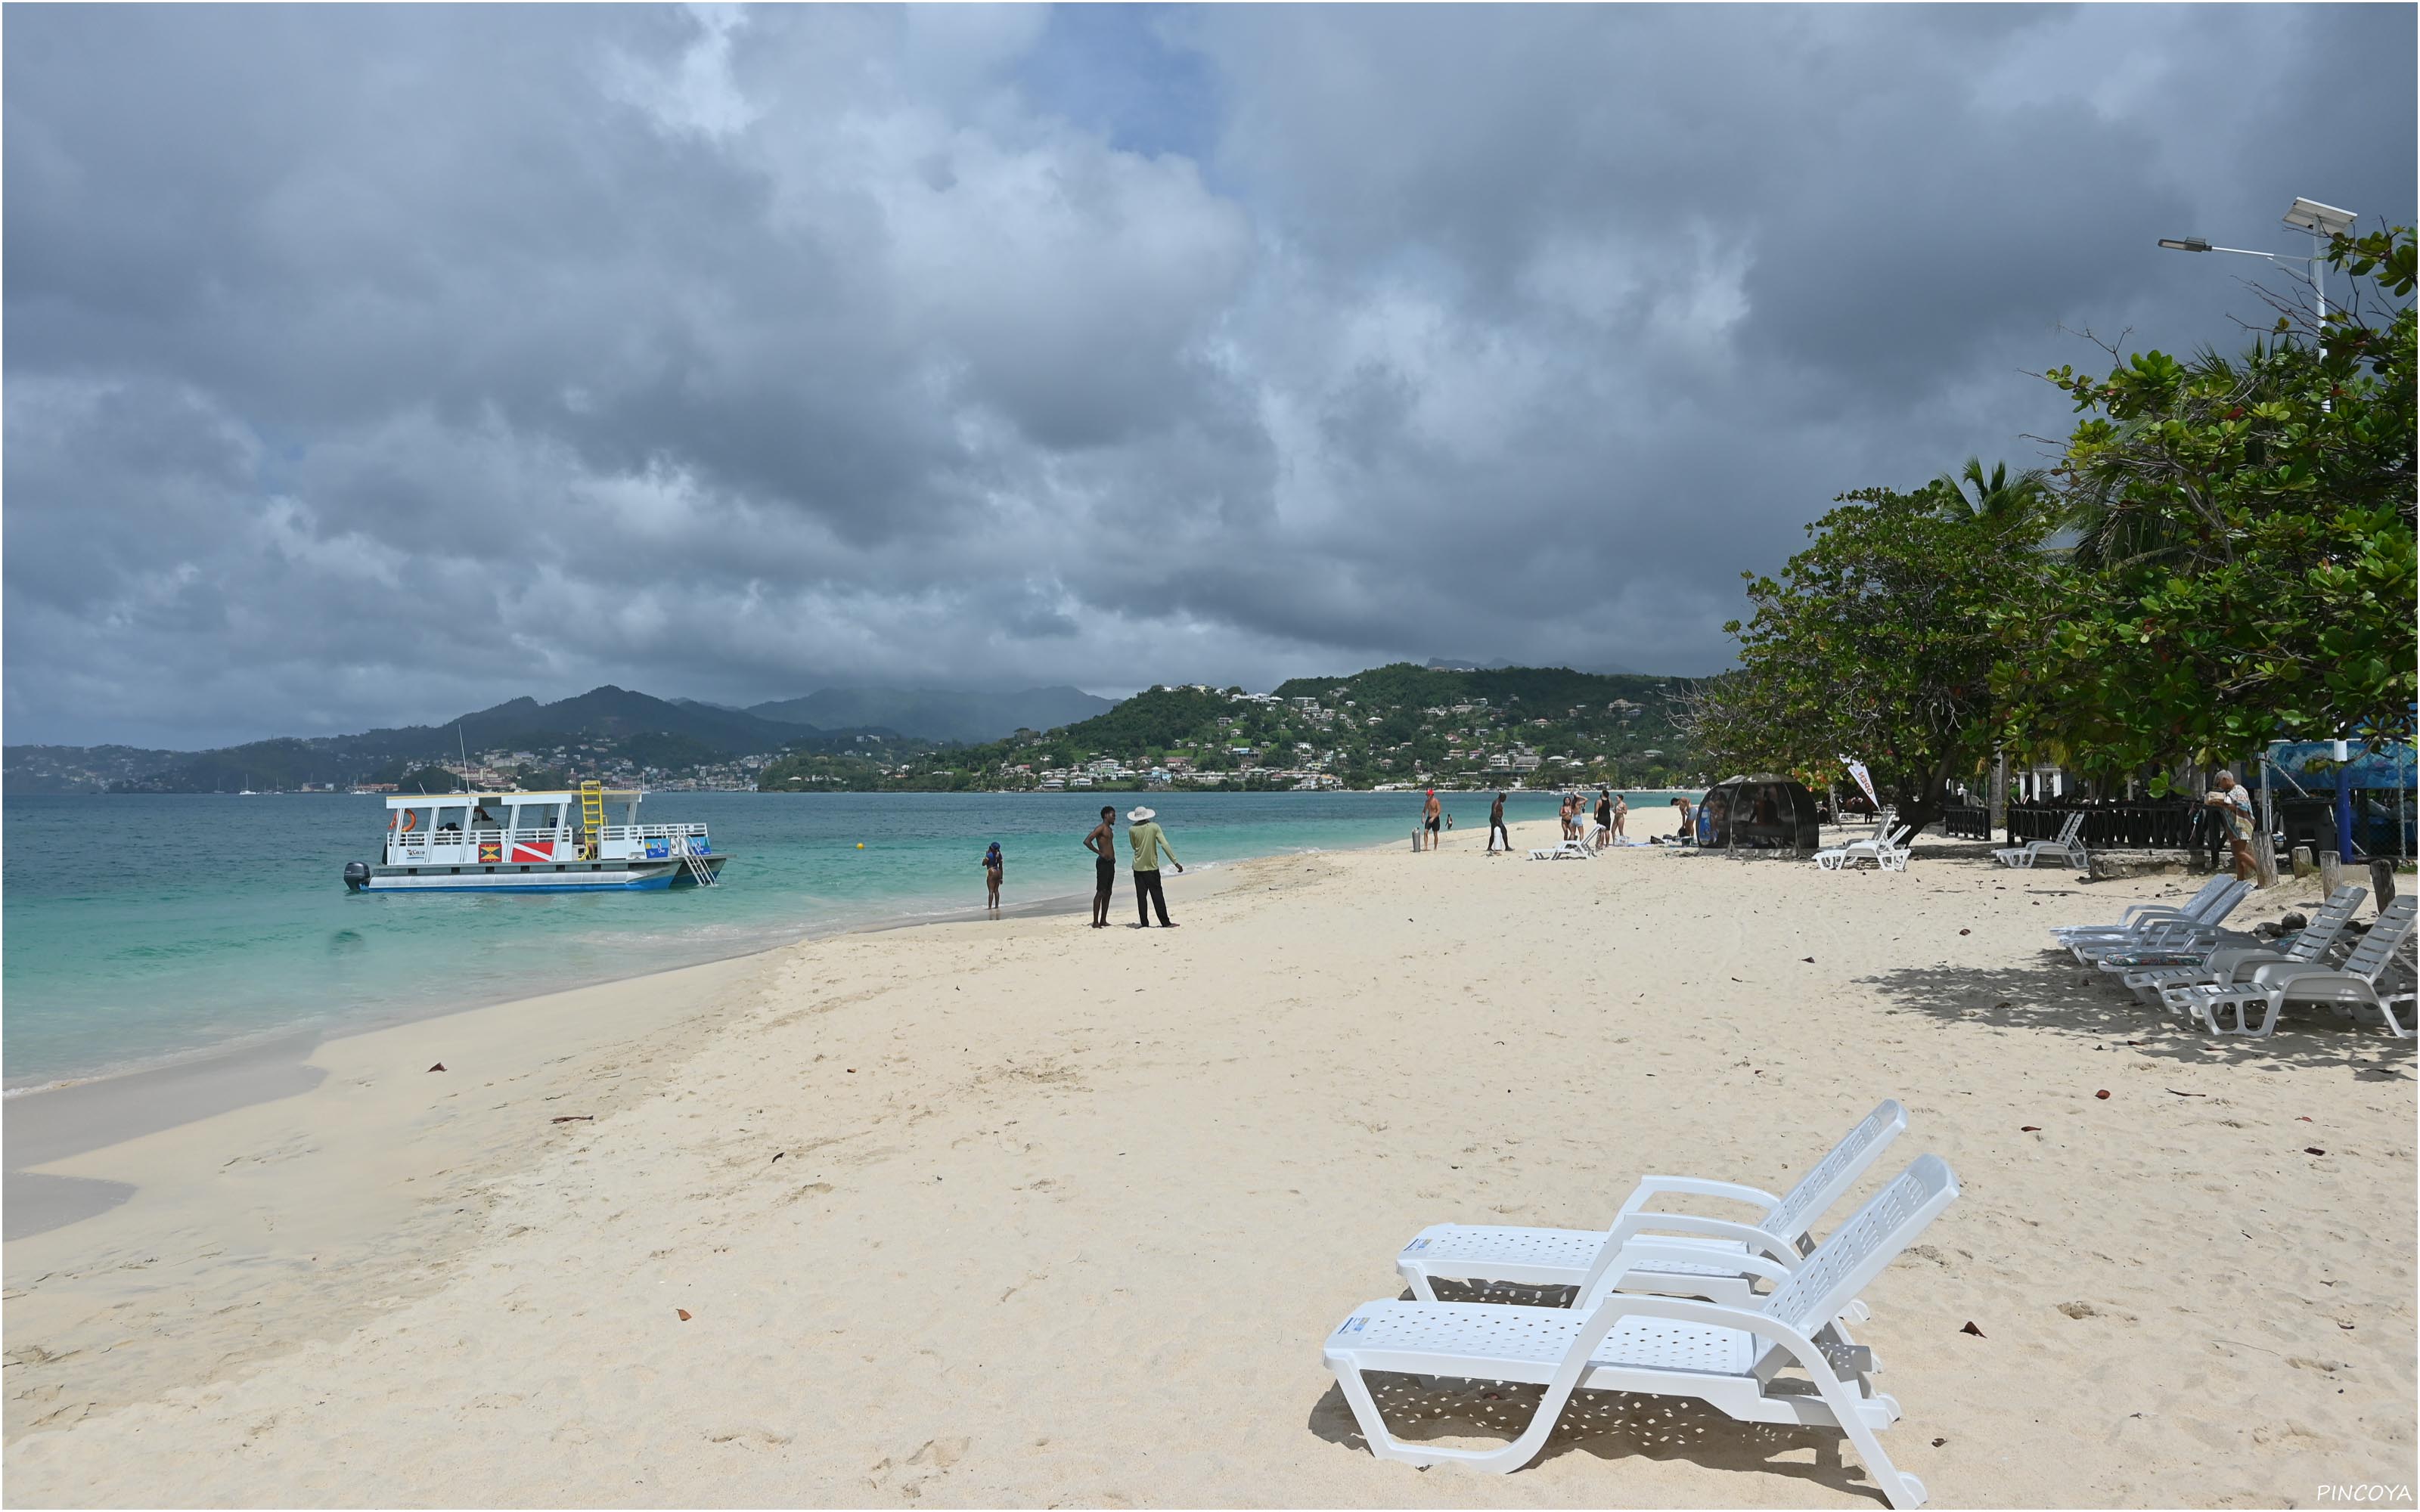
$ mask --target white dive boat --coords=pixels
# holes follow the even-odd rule
[[[343,871],[349,891],[491,891],[539,892],[664,889],[678,886],[712,886],[728,856],[714,851],[705,824],[641,825],[636,814],[644,794],[635,790],[606,790],[592,781],[576,790],[481,792],[387,795],[389,821],[378,862],[349,861]],[[607,824],[606,804],[621,806],[621,823]]]

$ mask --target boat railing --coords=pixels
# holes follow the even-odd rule
[[[610,825],[599,827],[595,856],[583,856],[578,850],[579,833],[570,825],[399,831],[390,829],[385,837],[387,857],[419,863],[500,863],[610,857],[618,859],[644,855],[647,840],[706,840],[709,831],[705,824]],[[492,857],[481,857],[481,846],[495,847]]]

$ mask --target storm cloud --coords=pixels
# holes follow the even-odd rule
[[[2296,194],[2412,221],[2414,16],[2411,8],[804,9],[11,8],[5,67],[5,709],[8,739],[192,745],[430,718],[524,692],[552,698],[600,683],[739,702],[839,683],[997,686],[1065,681],[1112,694],[1165,679],[1246,683],[1438,655],[1694,673],[1722,665],[1742,568],[1774,568],[1839,490],[1916,483],[1975,454],[2031,464],[2066,409],[2033,372],[2096,356],[2075,329],[2172,349],[2238,343],[2257,262],[2157,253],[2160,235],[2295,251],[2277,216]]]

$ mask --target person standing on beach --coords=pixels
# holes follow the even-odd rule
[[[1438,845],[1441,819],[1441,804],[1435,790],[1431,788],[1428,792],[1423,812],[1423,820],[1426,836],[1426,848],[1433,850]]]
[[[1093,903],[1092,928],[1108,928],[1108,913],[1114,890],[1115,873],[1115,810],[1113,806],[1104,806],[1100,810],[1100,821],[1084,838],[1081,844],[1096,857],[1096,889]]]
[[[1611,807],[1609,824],[1609,837],[1611,841],[1626,841],[1626,819],[1629,811],[1625,795],[1615,795]]]
[[[2203,800],[2224,824],[2226,841],[2232,854],[2235,875],[2238,881],[2252,878],[2257,871],[2252,849],[2254,820],[2248,791],[2240,787],[2231,773],[2222,770],[2215,777],[2213,789]]]
[[[1490,825],[1487,855],[1497,854],[1496,841],[1499,834],[1504,840],[1503,853],[1510,854],[1512,849],[1504,819],[1506,794],[1498,791],[1495,795],[1490,813]]]
[[[1595,831],[1592,838],[1595,841],[1595,848],[1601,852],[1606,848],[1613,833],[1614,812],[1610,796],[1606,790],[1600,789],[1595,814]]]
[[[997,841],[989,844],[982,863],[985,873],[987,892],[987,909],[996,916],[1001,906],[1001,889],[1004,870],[1004,862],[1001,845]]]
[[[1671,799],[1671,805],[1678,812],[1678,827],[1676,843],[1686,845],[1694,843],[1693,814],[1691,805],[1684,797],[1676,796]]]
[[[1129,812],[1128,842],[1132,853],[1134,883],[1140,928],[1149,928],[1151,913],[1156,910],[1162,928],[1176,927],[1169,918],[1162,889],[1159,863],[1163,852],[1180,874],[1184,872],[1156,818],[1156,811],[1148,807],[1140,807]]]

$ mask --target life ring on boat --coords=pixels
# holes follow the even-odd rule
[[[414,810],[407,809],[398,811],[401,816],[399,822],[391,822],[391,825],[402,833],[410,833],[416,828],[416,816]]]

